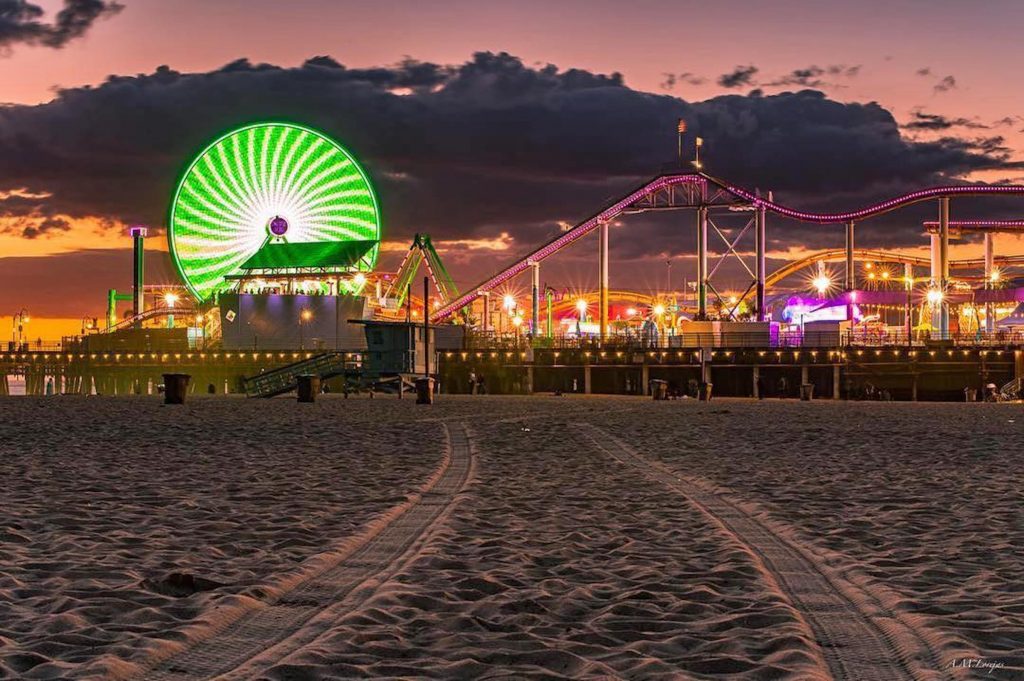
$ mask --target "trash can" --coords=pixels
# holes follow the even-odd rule
[[[711,382],[702,382],[699,386],[699,401],[711,401],[712,397],[713,385]]]
[[[969,387],[964,389],[965,399],[966,402],[973,402],[977,401],[977,389],[971,388]]]
[[[415,380],[416,392],[417,396],[416,400],[416,404],[432,404],[433,400],[434,379],[427,377],[420,377]]]
[[[808,401],[813,400],[814,384],[810,383],[804,383],[800,385],[800,399],[803,401]]]
[[[304,374],[297,377],[298,385],[297,383],[298,402],[305,403],[310,403],[315,402],[316,396],[320,391],[320,376],[312,374]]]
[[[654,400],[668,400],[668,382],[660,379],[652,379],[650,382],[650,389]]]
[[[184,404],[191,376],[187,374],[171,373],[163,374],[164,388],[164,404]]]

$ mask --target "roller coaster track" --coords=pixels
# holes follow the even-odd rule
[[[199,313],[197,309],[193,307],[159,307],[152,308],[136,316],[125,318],[120,322],[104,331],[106,333],[134,328],[136,324],[140,324],[146,321],[174,316],[190,319]]]
[[[772,286],[802,269],[819,262],[840,261],[845,259],[845,249],[831,249],[815,253],[802,259],[790,262],[768,275],[765,282],[766,286]],[[929,258],[908,255],[878,250],[854,249],[854,260],[863,261],[908,264],[923,267],[929,267],[931,262]],[[961,260],[950,260],[950,269],[967,269],[984,267],[984,258],[974,258]],[[1024,255],[995,256],[995,265],[1002,267],[1024,264]]]
[[[911,205],[932,199],[962,197],[991,197],[1024,196],[1024,185],[961,185],[933,187],[904,194],[858,210],[835,213],[815,213],[793,209],[760,196],[756,193],[701,172],[659,176],[643,184],[594,215],[547,242],[527,255],[440,308],[431,317],[432,322],[442,321],[484,294],[573,243],[600,226],[613,220],[624,213],[650,210],[723,206],[753,206],[783,217],[809,223],[824,225],[842,224],[872,218]],[[669,205],[657,205],[658,195],[670,194]],[[675,192],[680,189],[686,200],[680,204],[675,201]]]

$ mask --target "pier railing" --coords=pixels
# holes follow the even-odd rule
[[[524,350],[528,348],[542,349],[623,350],[722,348],[768,348],[917,347],[921,348],[933,346],[1024,348],[1024,331],[966,332],[941,334],[937,332],[913,332],[909,334],[901,330],[868,330],[820,331],[808,329],[804,333],[798,330],[772,333],[760,332],[685,333],[652,337],[611,335],[602,340],[595,336],[559,335],[551,337],[531,337],[527,335],[472,332],[465,335],[465,350]]]

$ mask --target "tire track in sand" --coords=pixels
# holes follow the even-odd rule
[[[392,575],[400,570],[420,552],[470,478],[472,463],[471,445],[465,424],[453,428],[443,424],[448,440],[447,453],[439,475],[421,491],[419,498],[377,530],[366,534],[361,542],[335,564],[288,589],[266,606],[248,612],[212,636],[197,641],[191,646],[138,675],[147,681],[179,681],[199,679],[255,678],[265,669],[319,636],[329,624],[367,600]]]
[[[581,424],[577,426],[595,448],[616,460],[639,469],[648,477],[660,482],[681,495],[733,539],[750,551],[769,584],[774,586],[804,620],[819,648],[820,656],[832,678],[883,681],[951,679],[949,666],[943,664],[936,647],[940,640],[936,633],[925,630],[884,603],[893,599],[868,587],[846,579],[817,555],[792,538],[793,533],[756,517],[715,491],[709,482],[693,477],[680,475],[662,463],[645,456],[593,425]]]

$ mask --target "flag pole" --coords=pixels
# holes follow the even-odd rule
[[[684,119],[680,118],[677,124],[677,159],[680,166],[684,166],[682,152],[683,154],[683,147],[682,143],[684,134],[686,130],[686,123]]]

